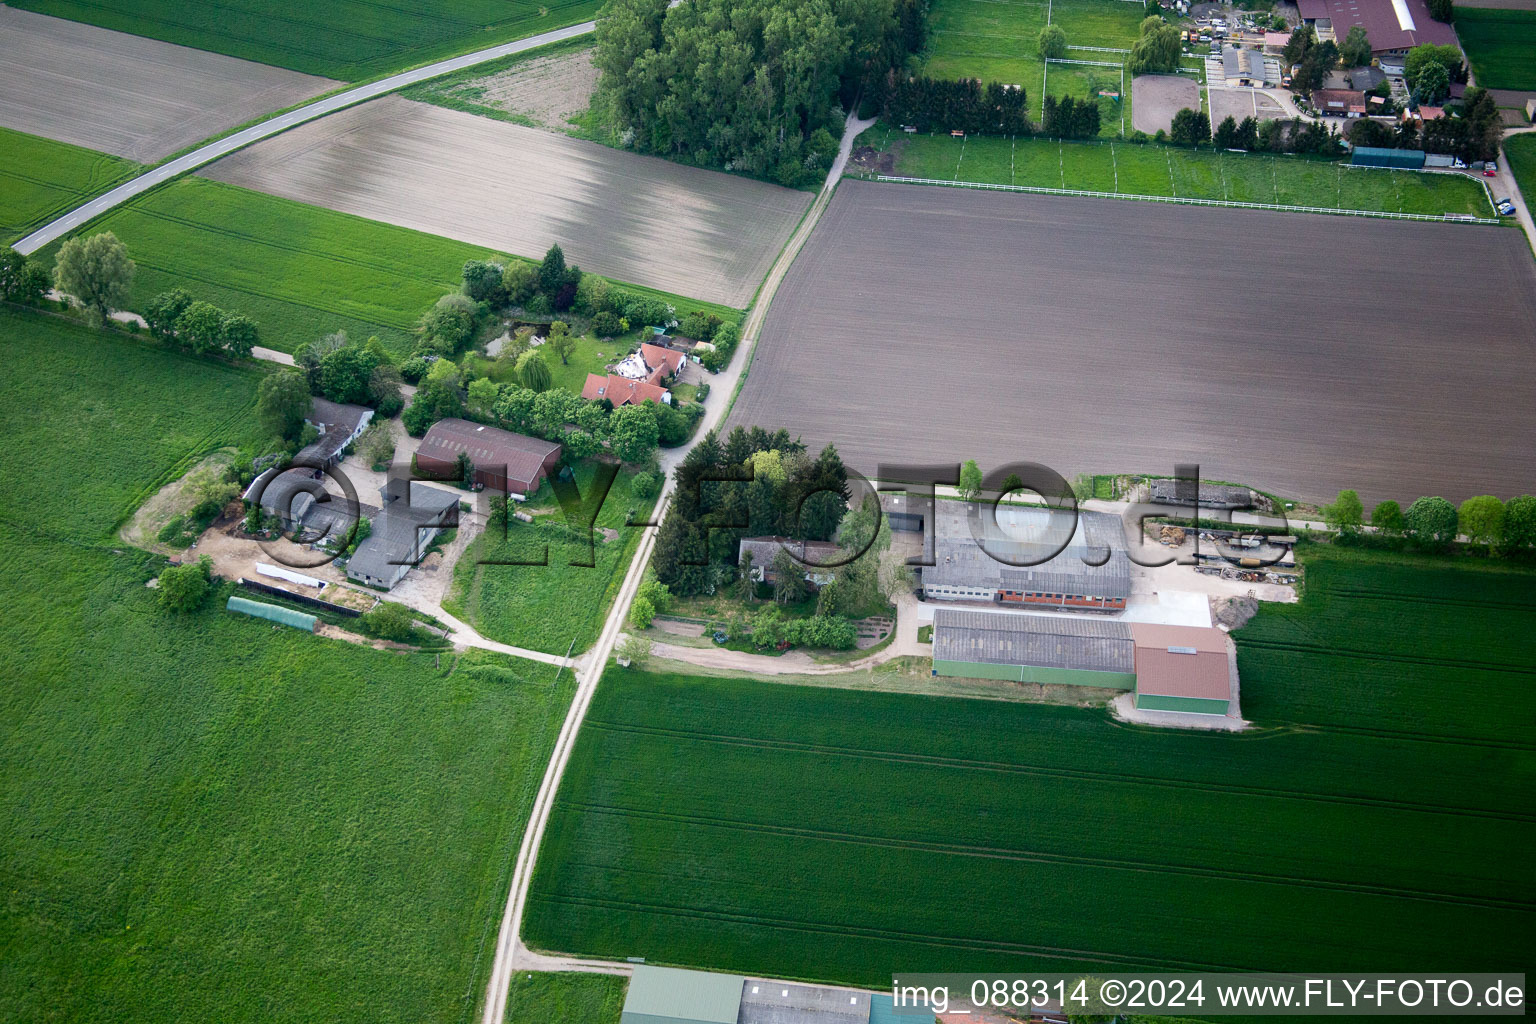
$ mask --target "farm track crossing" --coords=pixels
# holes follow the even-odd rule
[[[1100,202],[846,181],[769,314],[758,359],[729,425],[795,425],[812,449],[835,442],[846,463],[873,478],[880,464],[1040,461],[1069,478],[1078,472],[1162,471],[1178,462],[1198,461],[1207,477],[1234,480],[1302,498],[1325,499],[1352,487],[1368,502],[1438,493],[1454,500],[1536,478],[1536,376],[1536,273],[1517,233],[1446,225],[1346,220],[1324,216]],[[1361,245],[1398,269],[1399,289],[1334,297],[1337,282],[1352,279]],[[1480,267],[1488,286],[1473,295],[1421,256],[1442,249]],[[1415,316],[1403,317],[1400,296],[1414,295]]]

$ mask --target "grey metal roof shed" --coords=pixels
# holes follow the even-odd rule
[[[630,982],[620,1020],[622,1024],[736,1024],[745,980],[742,976],[641,965],[636,967]]]

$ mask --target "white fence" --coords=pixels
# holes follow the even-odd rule
[[[954,187],[998,191],[1108,199],[1130,200],[1200,206],[1327,214],[1384,219],[1488,225],[1498,225],[1500,220],[1450,213],[1439,215],[1399,213],[1236,201],[1157,196],[1036,186],[1022,186],[881,175],[876,175],[876,180],[887,182]]]

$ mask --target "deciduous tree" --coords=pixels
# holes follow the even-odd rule
[[[184,613],[194,611],[204,603],[211,588],[213,562],[204,554],[197,562],[167,567],[161,573],[158,579],[158,595],[162,606],[173,611]]]
[[[1468,498],[1461,505],[1458,515],[1458,526],[1461,533],[1467,536],[1470,542],[1486,551],[1502,540],[1505,530],[1506,511],[1503,502],[1494,495],[1481,495]]]
[[[1039,34],[1038,45],[1039,53],[1042,58],[1062,58],[1066,56],[1067,48],[1067,38],[1065,32],[1059,25],[1052,24],[1044,27]]]
[[[72,238],[64,242],[57,255],[53,278],[59,290],[74,297],[82,304],[90,321],[100,327],[114,310],[122,308],[128,300],[135,269],[125,246],[109,231],[84,239]]]
[[[1427,496],[1416,499],[1405,513],[1405,525],[1416,542],[1425,547],[1433,549],[1443,549],[1455,539],[1458,527],[1457,508],[1444,498],[1436,496]]]
[[[312,405],[312,398],[305,377],[295,370],[285,369],[266,374],[258,384],[256,411],[259,425],[270,436],[292,439],[297,436]]]

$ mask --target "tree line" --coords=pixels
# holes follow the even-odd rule
[[[1470,497],[1457,506],[1441,496],[1420,497],[1404,509],[1395,500],[1380,501],[1369,515],[1370,534],[1365,533],[1366,518],[1363,503],[1355,490],[1341,490],[1334,502],[1324,507],[1324,518],[1345,543],[1376,543],[1396,547],[1408,546],[1429,551],[1445,551],[1462,536],[1475,553],[1525,559],[1536,557],[1536,496],[1520,495],[1505,502],[1492,494]]]

